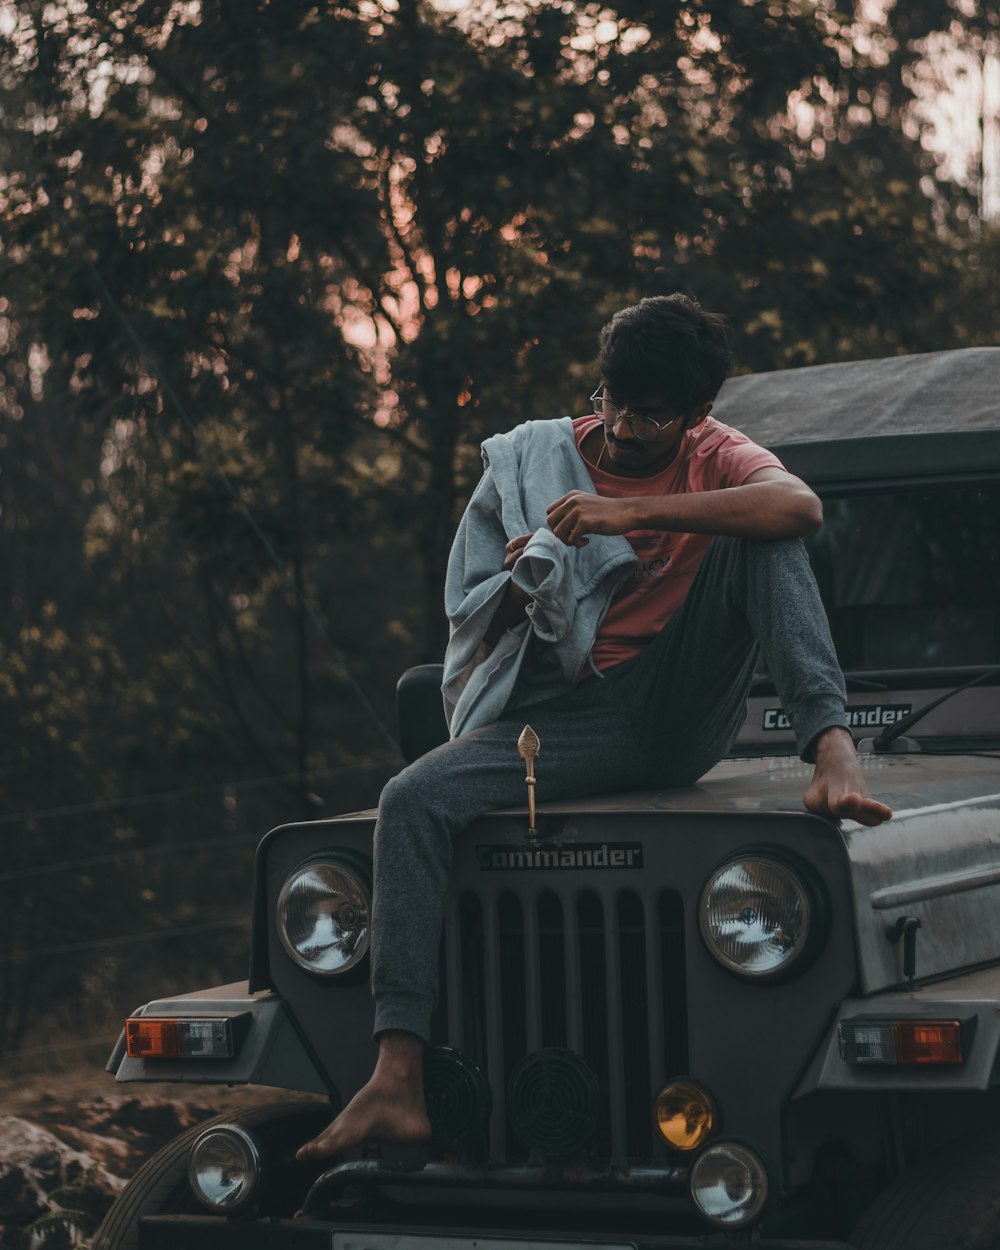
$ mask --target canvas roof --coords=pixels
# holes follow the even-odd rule
[[[863,361],[856,361],[735,377],[726,382],[712,413],[778,453],[789,469],[815,483],[841,484],[878,478],[917,479],[1000,473],[1000,347],[985,347]]]

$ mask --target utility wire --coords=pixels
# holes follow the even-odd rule
[[[99,1036],[82,1039],[72,1042],[36,1048],[31,1048],[5,1053],[0,1052],[0,1057],[4,1062],[18,1058],[93,1047],[98,1045],[109,1046],[115,1042],[120,1034]]]
[[[61,221],[69,243],[129,338],[179,415],[239,511],[271,559],[280,579],[301,604],[320,636],[325,641],[341,668],[348,683],[385,743],[396,756],[402,756],[401,748],[387,728],[353,674],[342,651],[337,646],[321,621],[310,600],[289,576],[277,551],[243,500],[237,488],[226,473],[214,452],[207,444],[180,397],[166,378],[152,352],[146,347],[127,314],[112,294],[97,267],[78,242],[71,224],[60,203],[51,195],[43,177],[39,175],[38,184],[49,206]]]
[[[256,789],[306,779],[328,779],[347,774],[356,775],[359,771],[377,769],[376,763],[363,763],[336,769],[306,773],[298,772],[264,778],[232,782],[224,781],[149,795],[100,800],[45,809],[34,809],[15,813],[0,815],[0,825],[95,813],[122,808],[148,806],[173,800],[226,790]]]
[[[241,845],[249,849],[260,840],[256,834],[244,835],[227,838],[188,841],[153,847],[139,847],[101,855],[62,861],[42,866],[0,872],[0,882],[30,879],[57,874],[63,872],[119,862],[140,856],[147,858],[166,856],[193,851],[208,851]]]
[[[73,942],[21,953],[6,955],[3,962],[24,962],[32,959],[79,952],[167,940],[171,938],[238,927],[249,923],[249,916],[245,916],[195,925],[174,927],[155,931],[150,931],[115,938],[97,939],[86,942]]]

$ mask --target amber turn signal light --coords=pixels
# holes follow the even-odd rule
[[[877,1065],[958,1065],[964,1063],[963,1022],[959,1020],[880,1020],[858,1017],[842,1021],[839,1026],[839,1039],[841,1056],[845,1063],[858,1066]]]
[[[178,1020],[156,1020],[128,1019],[125,1026],[127,1055],[133,1058],[163,1058],[178,1057],[180,1053],[178,1033]]]
[[[143,1059],[209,1059],[232,1058],[236,1050],[233,1025],[248,1017],[248,1012],[236,1017],[199,1017],[195,1018],[149,1017],[131,1017],[125,1022],[126,1052],[129,1057]]]
[[[718,1114],[713,1099],[699,1084],[689,1080],[679,1080],[670,1083],[660,1091],[654,1103],[654,1122],[660,1135],[666,1144],[676,1150],[688,1152],[698,1149],[718,1126]]]

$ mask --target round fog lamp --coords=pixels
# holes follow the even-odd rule
[[[693,1081],[682,1080],[670,1083],[659,1092],[654,1104],[654,1117],[657,1130],[666,1144],[674,1149],[687,1152],[701,1147],[717,1126],[718,1117],[714,1103],[710,1095]]]
[[[232,1213],[246,1206],[256,1194],[261,1177],[261,1153],[252,1135],[237,1126],[224,1125],[209,1128],[197,1138],[192,1148],[189,1162],[188,1175],[192,1190],[199,1201],[212,1212]]]
[[[705,1149],[692,1166],[689,1181],[691,1196],[701,1215],[714,1225],[727,1228],[741,1228],[752,1222],[761,1212],[767,1197],[767,1176],[762,1162],[752,1150],[736,1142],[719,1142]]]
[[[312,973],[327,977],[336,977],[358,966],[368,951],[370,940],[371,893],[369,884],[356,869],[334,858],[308,862],[295,870],[284,883],[277,902],[277,932],[283,948],[298,966]]]
[[[803,956],[813,917],[813,906],[804,882],[780,861],[761,855],[745,855],[722,866],[713,873],[702,894],[699,910],[699,923],[704,942],[717,960],[730,970],[748,977],[765,978],[785,972]]]

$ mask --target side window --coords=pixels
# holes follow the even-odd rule
[[[983,484],[937,490],[859,495],[824,500],[825,528],[807,543],[842,667],[853,671],[962,666],[1000,663],[1000,485]]]

